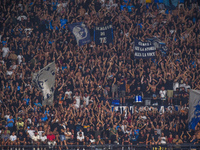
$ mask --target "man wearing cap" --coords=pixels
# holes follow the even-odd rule
[[[22,118],[19,118],[19,121],[16,121],[17,130],[19,130],[19,128],[24,126],[24,121],[23,123]]]

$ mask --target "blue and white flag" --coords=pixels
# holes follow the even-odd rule
[[[144,58],[142,59],[147,58],[155,58],[156,56],[156,48],[153,44],[152,42],[143,42],[137,39],[135,39],[134,50],[135,58]]]
[[[43,93],[43,98],[44,96],[43,100],[42,105],[52,105],[53,103],[54,96],[55,80],[55,62],[52,62],[36,73],[33,74],[32,79],[32,83],[37,89]]]
[[[161,51],[162,55],[162,56],[166,56],[166,54],[168,50],[168,48],[164,42],[160,42],[162,41],[158,38],[148,38],[150,39],[146,39],[151,42],[152,42],[152,43],[156,48],[157,49]]]
[[[78,45],[81,46],[91,42],[90,32],[89,31],[87,27],[84,23],[80,22],[78,23],[68,24],[68,26],[71,31],[74,35],[76,39]]]
[[[99,45],[103,43],[106,44],[112,43],[113,41],[113,29],[112,24],[107,24],[109,25],[101,26],[96,26],[94,30],[94,40],[96,45]]]
[[[191,129],[195,129],[196,126],[200,120],[200,90],[192,90],[191,88],[190,92],[189,101],[189,112],[188,116],[189,122],[189,130]]]

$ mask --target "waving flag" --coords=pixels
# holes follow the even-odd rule
[[[86,25],[84,23],[80,22],[78,23],[68,24],[68,26],[70,30],[74,35],[76,39],[78,45],[81,46],[91,42],[90,34],[88,29]]]
[[[199,121],[200,123],[200,91],[198,90],[190,90],[189,103],[189,112],[188,116],[189,122],[189,129],[195,129],[195,128],[198,123]]]
[[[43,98],[43,100],[42,105],[52,105],[53,103],[54,95],[55,79],[55,62],[53,62],[51,63],[36,73],[33,74],[32,79],[32,83],[37,89],[43,93],[44,100]]]

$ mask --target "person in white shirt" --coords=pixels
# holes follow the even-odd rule
[[[73,97],[76,101],[76,107],[79,108],[80,106],[80,100],[81,98],[78,92],[76,92],[74,97]]]
[[[166,91],[164,86],[162,86],[160,92],[159,90],[160,97],[164,104],[165,100],[166,102],[167,91]]]
[[[90,141],[92,149],[93,147],[94,149],[94,147],[96,140],[95,140],[93,135],[91,135]]]
[[[84,141],[84,137],[82,133],[83,132],[79,132],[79,134],[77,134],[77,145],[84,145],[85,144]]]
[[[33,144],[38,145],[40,144],[39,139],[40,141],[40,135],[39,137],[38,132],[35,131],[34,136],[32,136],[32,138]]]
[[[45,132],[43,132],[41,137],[40,138],[41,143],[42,145],[46,145],[47,143],[47,135],[46,137]]]
[[[9,51],[9,47],[7,47],[7,42],[2,49],[3,53],[3,58],[7,56],[10,50]]]
[[[17,143],[17,137],[15,133],[16,132],[12,132],[12,135],[10,135],[9,140],[11,141],[11,145],[16,145]]]
[[[35,131],[33,126],[32,125],[30,129],[27,130],[29,131],[27,131],[31,138],[32,138],[33,135],[34,137],[34,133]]]
[[[164,86],[162,86],[160,92],[159,91],[160,97],[162,100],[165,100],[166,98],[167,91],[166,91]]]
[[[17,56],[18,62],[19,66],[22,62],[23,55],[19,55]]]
[[[67,94],[69,99],[71,99],[72,91],[70,91],[69,87],[65,93],[66,94]]]
[[[83,98],[83,99],[86,103],[86,107],[89,103],[89,98],[90,98],[87,94],[86,92]]]
[[[84,133],[81,128],[77,133],[77,136],[81,133],[84,138]]]
[[[164,135],[164,132],[161,133],[160,142],[162,145],[167,144],[167,139]]]
[[[68,126],[65,133],[66,140],[72,139],[71,138],[72,133],[70,131]]]

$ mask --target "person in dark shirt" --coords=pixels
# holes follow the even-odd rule
[[[89,136],[88,135],[85,139],[85,150],[89,150],[90,148],[91,143],[90,140]]]
[[[26,139],[27,145],[32,145],[32,139],[31,139],[29,134],[27,134]]]
[[[74,125],[72,120],[71,119],[68,125],[68,126],[71,132],[72,128],[74,130],[75,129],[75,125]]]
[[[138,144],[145,144],[146,142],[146,138],[142,130],[141,132],[138,139]]]
[[[174,126],[171,131],[170,131],[173,137],[174,138],[175,138],[176,132],[176,128]]]
[[[89,126],[86,130],[85,132],[84,130],[84,136],[86,137],[90,137],[90,128]]]
[[[154,134],[152,137],[152,145],[159,145],[160,143],[159,135],[158,135],[156,130],[155,129]]]
[[[67,145],[68,145],[72,146],[76,144],[76,138],[75,140],[74,135],[71,135],[71,138],[67,141]]]
[[[65,132],[63,125],[63,123],[58,126],[58,130],[60,138],[61,145],[63,145],[64,142],[65,147],[67,145],[66,141]]]
[[[136,145],[137,143],[137,141],[138,135],[135,135],[135,132],[133,130],[132,133],[130,136],[130,141],[132,145]]]
[[[148,131],[147,134],[145,138],[146,138],[146,145],[151,145],[151,140],[150,133]],[[150,148],[150,146],[146,146],[146,148]]]
[[[180,137],[184,144],[185,143],[189,143],[189,137],[183,132],[182,131],[181,137]]]
[[[120,144],[122,144],[122,140],[124,135],[123,130],[122,132],[121,127],[119,127],[117,133],[118,131],[118,140]]]
[[[22,131],[20,131],[18,137],[18,145],[26,145],[27,141],[26,143],[26,138]]]
[[[169,137],[169,133],[170,134],[168,125],[167,124],[164,128],[164,132],[163,130],[165,136]]]
[[[92,125],[90,128],[90,135],[96,136],[95,135],[94,127]]]
[[[123,139],[122,145],[126,146],[124,148],[124,149],[128,149],[128,145],[130,145],[130,140],[127,133],[125,133],[125,135]]]

